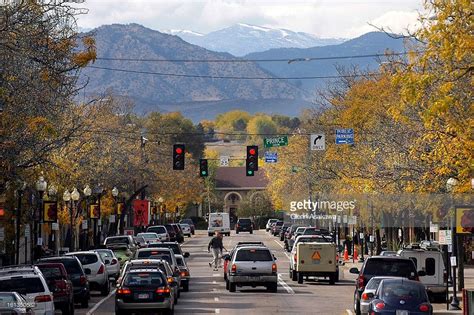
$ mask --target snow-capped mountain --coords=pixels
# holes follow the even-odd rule
[[[338,44],[344,42],[344,39],[334,38],[320,38],[315,35],[283,29],[276,29],[240,23],[229,27],[206,34],[185,30],[163,30],[162,32],[178,36],[189,43],[197,45],[213,51],[230,53],[236,56],[243,56],[250,53],[256,52],[260,52],[275,48],[305,48]]]

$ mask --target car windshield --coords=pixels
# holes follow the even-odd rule
[[[364,274],[372,276],[395,276],[408,278],[416,276],[415,266],[411,260],[397,259],[378,259],[374,258],[369,260],[368,259],[364,268]]]
[[[124,286],[131,287],[159,287],[165,285],[165,283],[162,274],[159,272],[144,272],[142,273],[131,273],[127,274],[124,280]]]
[[[409,283],[406,281],[395,280],[393,281],[385,280],[383,281],[380,293],[380,298],[389,303],[397,303],[401,300],[405,300],[407,302],[415,302],[418,304],[421,300],[422,302],[426,301],[426,295],[424,286],[420,284]]]
[[[46,291],[39,277],[30,278],[26,278],[19,276],[21,277],[13,277],[9,279],[0,280],[0,291],[9,292],[17,292],[21,294],[29,294],[41,292]]]
[[[151,232],[159,234],[163,234],[167,233],[167,231],[165,227],[163,226],[153,226],[155,227],[151,227],[146,230],[149,232]]]
[[[45,278],[49,280],[55,280],[60,279],[62,278],[62,274],[60,268],[56,266],[52,267],[48,266],[38,266]]]
[[[76,256],[78,258],[82,265],[87,265],[96,263],[98,260],[97,255],[93,254],[74,254],[74,256]]]
[[[269,250],[263,249],[242,249],[238,251],[236,256],[235,261],[273,261],[272,256]]]
[[[9,305],[9,303],[16,302],[17,302],[15,297],[13,294],[5,293],[0,293],[0,307],[8,307]]]
[[[129,238],[127,237],[115,237],[113,238],[108,238],[105,243],[106,245],[115,244],[128,244],[129,242]]]

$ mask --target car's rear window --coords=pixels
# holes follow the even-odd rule
[[[363,271],[364,275],[379,276],[395,276],[408,278],[416,275],[416,271],[413,263],[411,260],[391,259],[368,259]]]
[[[178,266],[183,266],[185,265],[182,257],[176,257],[176,259]]]
[[[145,272],[141,273],[130,273],[125,277],[124,281],[124,285],[130,287],[148,287],[150,286],[157,287],[161,286],[165,284],[162,274],[159,272]]]
[[[141,237],[145,239],[156,239],[159,237],[154,233],[145,233],[147,234],[142,234],[138,237]]]
[[[156,226],[158,227],[151,227],[147,229],[148,232],[152,232],[160,234],[164,234],[168,232],[167,231],[165,227],[161,226]]]
[[[62,263],[65,267],[66,270],[69,276],[70,275],[82,274],[82,270],[77,260],[73,259],[48,259],[46,262]]]
[[[261,249],[242,249],[237,252],[237,253],[235,261],[273,261],[272,256],[269,250]]]
[[[173,253],[176,254],[181,254],[180,248],[178,244],[168,244],[159,243],[155,244],[150,244],[149,247],[152,248],[167,248],[172,249]]]
[[[20,294],[29,294],[41,292],[45,292],[45,288],[41,281],[38,277],[26,278],[20,277],[16,278],[16,277],[9,278],[11,279],[0,280],[0,291],[9,292],[17,292]]]
[[[60,268],[58,267],[39,266],[38,266],[45,278],[51,280],[57,280],[62,278],[62,274]]]
[[[276,222],[276,226],[282,226],[284,222],[280,221],[278,222]]]
[[[95,263],[98,261],[97,255],[93,254],[76,254],[73,256],[76,256],[78,258],[82,265],[87,265]]]
[[[403,281],[389,281],[385,280],[382,285],[381,289],[380,294],[386,302],[391,303],[398,303],[402,299],[407,302],[425,300],[426,296],[425,289],[423,285],[417,285]]]
[[[115,244],[129,244],[130,240],[128,237],[116,237],[112,238],[108,238],[105,243],[106,245]]]
[[[251,222],[251,220],[249,219],[240,219],[239,218],[238,223],[250,224]]]
[[[164,251],[160,250],[160,248],[155,249],[157,250],[153,250],[139,251],[138,254],[137,258],[149,258],[150,256],[165,255],[169,254],[169,252],[168,251]]]

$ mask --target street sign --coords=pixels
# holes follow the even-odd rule
[[[5,237],[5,231],[4,227],[1,227],[0,230],[0,241],[4,241]]]
[[[322,133],[318,133],[320,134],[311,134],[310,142],[310,146],[311,150],[317,150],[321,151],[325,150],[325,135]]]
[[[438,233],[439,229],[439,225],[435,223],[430,222],[430,233]]]
[[[229,156],[221,156],[220,159],[220,165],[221,167],[225,167],[229,166]]]
[[[451,256],[450,259],[451,265],[452,267],[456,267],[457,265],[457,261],[456,256]]]
[[[85,230],[88,228],[88,221],[87,220],[83,220],[82,223],[82,229]]]
[[[280,137],[264,138],[264,147],[267,148],[275,147],[286,146],[288,145],[288,137],[286,136],[282,136]]]
[[[268,163],[276,163],[277,161],[277,152],[271,152],[267,151],[266,153],[265,151],[265,162]]]
[[[354,144],[354,129],[336,129],[336,144]]]
[[[54,231],[58,231],[59,229],[59,224],[55,222],[54,221],[51,225],[51,229]]]
[[[28,223],[25,227],[25,232],[24,234],[25,238],[30,238],[31,234],[31,231],[30,226]]]
[[[115,215],[110,215],[109,218],[109,223],[115,223],[116,220],[114,219],[116,218]]]
[[[312,259],[315,260],[320,260],[321,258],[321,256],[319,251],[315,251],[312,256]]]

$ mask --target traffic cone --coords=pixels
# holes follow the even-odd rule
[[[354,261],[357,261],[358,259],[358,253],[357,246],[354,246],[354,250],[353,257]]]
[[[347,243],[344,248],[344,261],[348,261],[349,259],[348,251],[347,247]]]

